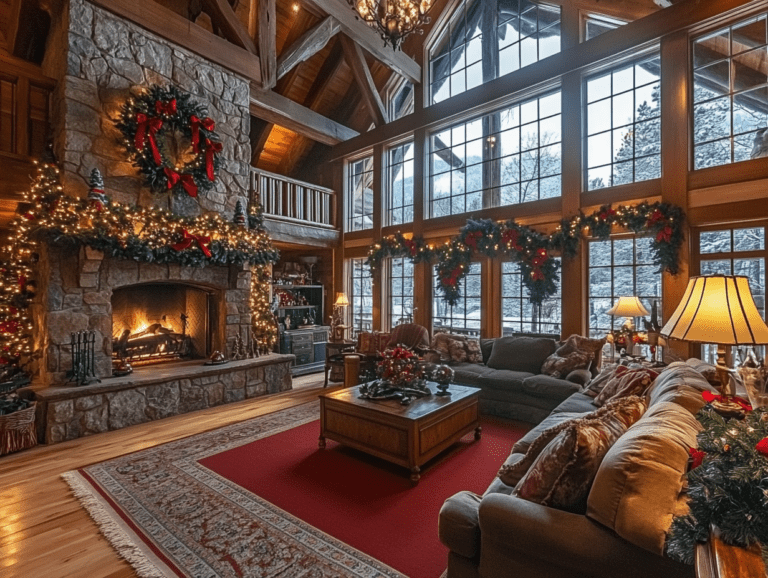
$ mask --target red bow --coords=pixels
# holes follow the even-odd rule
[[[410,239],[404,239],[403,243],[407,249],[408,249],[411,256],[415,256],[417,252],[417,247],[416,242]]]
[[[695,469],[701,465],[706,454],[704,451],[699,450],[695,448],[689,448],[688,452],[692,460],[691,469]]]
[[[205,152],[206,162],[206,169],[208,178],[211,182],[215,180],[214,172],[214,168],[213,164],[214,154],[222,152],[222,143],[213,141],[206,139],[206,148]]]
[[[164,103],[161,101],[155,101],[155,107],[157,114],[164,114],[170,116],[175,115],[177,111],[177,102],[175,98],[168,101],[170,102]]]
[[[208,131],[213,131],[215,127],[215,123],[212,119],[207,117],[201,120],[200,118],[195,115],[190,116],[191,136],[192,144],[194,153],[199,154],[199,130],[201,126]]]
[[[461,267],[455,267],[452,271],[445,283],[450,286],[455,286],[462,271]]]
[[[709,391],[703,391],[702,394],[703,399],[708,403],[712,403],[714,401],[731,401],[737,404],[746,411],[752,411],[752,407],[750,403],[746,400],[737,396],[724,396],[713,393]]]
[[[531,275],[533,280],[536,281],[540,281],[545,279],[544,275],[541,269],[537,267],[533,269]]]
[[[601,220],[606,220],[610,217],[616,215],[616,211],[613,209],[609,208],[603,211],[602,211],[598,214],[598,218]]]
[[[502,234],[501,238],[504,243],[510,246],[519,251],[521,250],[519,243],[519,231],[515,229],[506,229]]]
[[[190,234],[187,230],[183,230],[183,240],[176,244],[172,245],[172,248],[177,251],[181,251],[186,249],[192,245],[194,240],[207,258],[213,256],[208,246],[211,241],[211,236],[196,235]]]
[[[648,221],[648,225],[653,225],[653,224],[658,222],[664,220],[664,216],[662,212],[658,209],[655,209],[651,216],[649,217]]]
[[[180,174],[174,170],[167,167],[163,168],[168,180],[167,187],[170,190],[180,182],[190,197],[197,197],[198,192],[198,188],[191,174]]]
[[[537,256],[532,259],[531,261],[534,267],[537,268],[541,267],[548,259],[547,249],[543,248],[537,249]]]
[[[764,455],[768,456],[768,437],[761,439],[761,441],[755,446],[756,450]]]
[[[159,118],[149,118],[145,113],[137,113],[136,118],[138,124],[134,142],[135,148],[141,152],[144,148],[147,137],[151,146],[153,157],[157,165],[161,165],[162,161],[155,137],[155,133],[163,127],[163,121]]]
[[[666,242],[670,242],[673,230],[670,226],[666,226],[661,230],[659,231],[656,237],[656,241],[659,242],[663,241]]]
[[[465,237],[465,244],[474,250],[477,250],[477,244],[479,239],[483,237],[483,233],[480,231],[475,231],[468,233]]]

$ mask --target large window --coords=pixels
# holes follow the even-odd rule
[[[657,311],[661,314],[661,275],[653,261],[651,247],[653,239],[649,237],[635,238],[612,239],[604,241],[591,241],[588,248],[589,252],[589,325],[591,337],[603,338],[610,330],[620,328],[624,323],[624,318],[614,318],[606,313],[621,296],[637,296],[650,313],[654,301],[657,301]],[[640,325],[639,330],[645,329]]]
[[[369,269],[364,258],[356,258],[348,260],[348,265],[350,277],[350,293],[349,298],[351,311],[352,329],[352,336],[361,331],[372,331],[373,301],[373,287]]]
[[[630,64],[624,65],[586,80],[587,112],[587,190],[659,178],[661,174],[660,154],[661,144],[660,109],[660,60],[658,54]]]
[[[436,217],[475,211],[484,207],[522,203],[561,195],[561,96],[559,91],[501,109],[474,120],[439,130],[430,136],[430,217]]]
[[[430,88],[431,102],[436,103],[475,87],[483,83],[531,64],[560,51],[560,8],[526,0],[463,0],[455,10],[449,24],[430,50]]]
[[[402,323],[408,323],[413,321],[413,302],[414,296],[413,273],[413,261],[405,258],[394,258],[389,261],[388,279],[389,283],[388,301],[389,305],[389,329],[393,328]]]
[[[726,164],[768,155],[768,143],[758,131],[766,128],[768,121],[768,78],[765,67],[766,55],[766,15],[761,15],[721,29],[693,41],[694,169]]]
[[[348,167],[347,194],[348,219],[347,224],[347,231],[353,231],[373,228],[373,223],[373,159],[372,155],[358,160],[349,162]]]
[[[481,263],[471,263],[467,276],[463,279],[459,288],[461,295],[458,303],[454,306],[448,305],[436,288],[433,303],[433,332],[460,333],[479,336],[481,320]]]
[[[763,318],[765,318],[766,286],[765,281],[765,226],[755,226],[753,227],[699,232],[699,246],[700,274],[705,275],[718,274],[747,276],[755,303]],[[713,363],[716,359],[716,345],[702,345],[702,358]],[[764,354],[761,348],[760,355]]]
[[[514,332],[539,333],[548,333],[559,334],[562,319],[560,283],[557,284],[557,293],[544,301],[538,306],[531,303],[529,291],[523,284],[519,264],[512,262],[502,262],[502,331],[505,336]]]
[[[388,172],[386,201],[387,205],[384,214],[387,224],[394,225],[412,222],[413,218],[413,141],[389,149],[387,156],[387,164]]]

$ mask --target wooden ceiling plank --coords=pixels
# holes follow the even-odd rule
[[[253,54],[257,53],[256,46],[247,29],[237,16],[229,3],[225,0],[204,0],[204,4],[207,12],[229,40],[247,50]]]
[[[340,39],[344,52],[344,56],[347,62],[350,67],[363,99],[373,118],[376,125],[380,126],[387,123],[387,112],[372,78],[370,70],[367,64],[362,50],[360,46],[346,35],[342,35]]]
[[[131,21],[146,29],[230,70],[241,74],[252,81],[261,83],[260,58],[244,49],[229,42],[196,25],[185,18],[151,0],[89,0],[94,4]]]
[[[19,30],[20,21],[21,5],[22,0],[10,0],[9,15],[6,32],[6,44],[9,53],[13,53],[17,39],[17,35]]]
[[[274,127],[273,123],[263,121],[259,119],[259,123],[263,125],[257,136],[252,139],[252,159],[251,163],[253,166],[257,166],[258,161]]]
[[[261,67],[262,85],[265,90],[269,90],[275,86],[277,79],[276,72],[277,68],[276,49],[276,0],[259,0],[259,19],[258,23],[259,33],[259,52]]]
[[[328,16],[315,26],[306,31],[303,35],[290,45],[280,56],[277,62],[277,79],[281,78],[298,64],[307,60],[324,48],[331,38],[339,32],[340,26],[337,20],[330,16]]]
[[[375,58],[383,63],[388,67],[415,84],[421,84],[421,66],[401,51],[396,51],[389,46],[384,44],[376,32],[362,21],[358,19],[347,3],[336,0],[303,0],[304,5],[313,5],[328,15],[333,16],[340,24],[344,33],[365,49]]]
[[[325,144],[332,145],[351,139],[360,134],[293,101],[274,92],[261,90],[252,85],[250,98],[251,102],[250,109],[253,115],[304,135],[312,139]]]

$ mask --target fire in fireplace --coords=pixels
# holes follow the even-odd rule
[[[133,365],[182,359],[206,357],[210,354],[212,336],[211,329],[214,295],[209,291],[195,286],[176,283],[156,283],[124,287],[114,290],[112,300],[113,342],[113,359],[129,360]]]

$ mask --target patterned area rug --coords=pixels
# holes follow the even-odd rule
[[[130,562],[141,578],[161,578],[171,576],[186,576],[196,578],[236,577],[303,578],[404,578],[403,574],[328,535],[198,464],[199,460],[317,419],[319,405],[314,402],[137,452],[62,475],[120,555]]]

